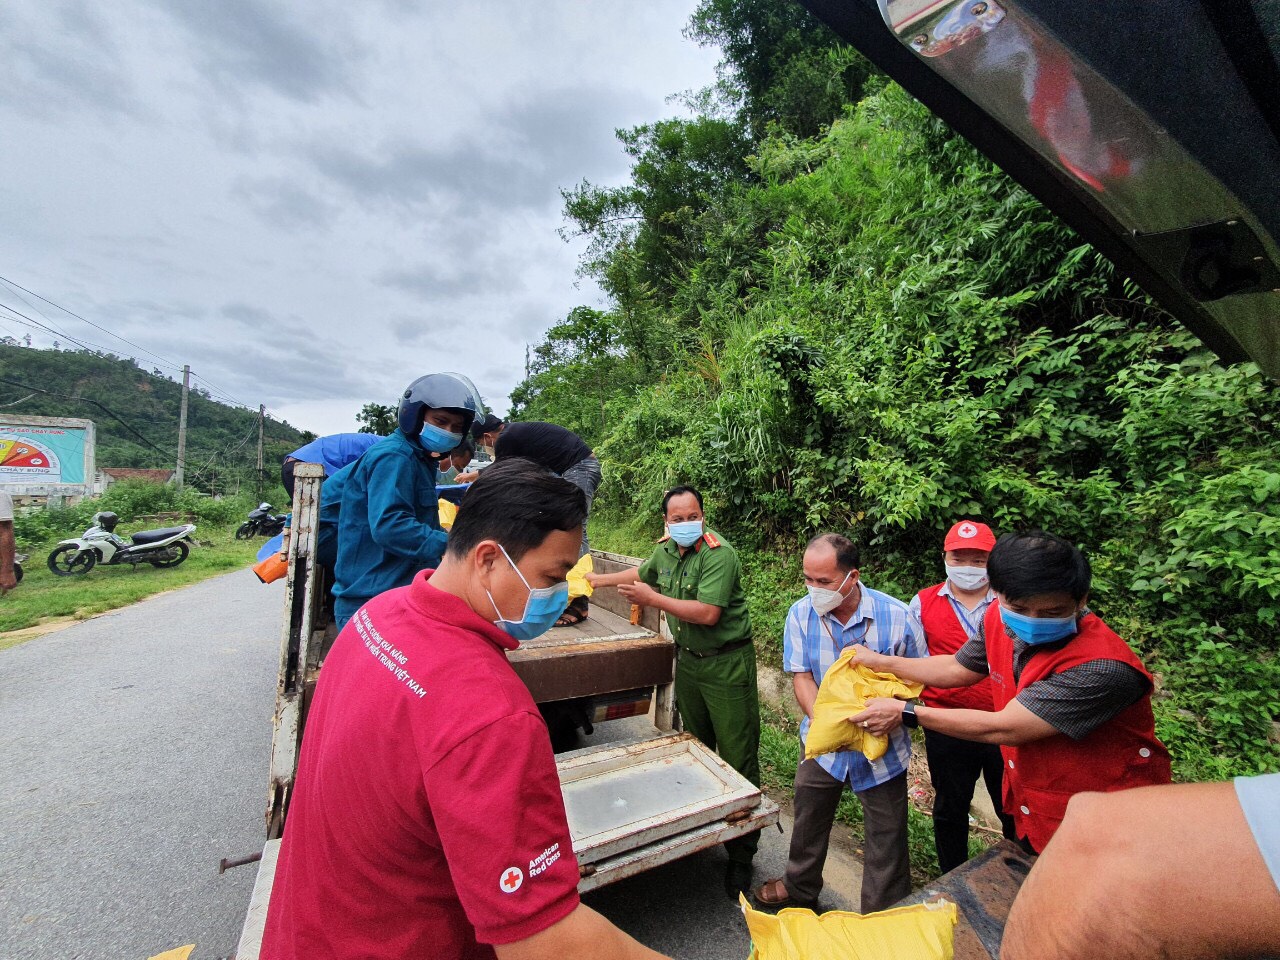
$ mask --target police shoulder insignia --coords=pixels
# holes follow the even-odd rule
[[[714,549],[721,546],[721,542],[711,532],[705,532],[702,540],[706,541],[707,546]]]

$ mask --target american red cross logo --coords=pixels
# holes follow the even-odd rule
[[[512,866],[503,871],[499,884],[501,890],[505,893],[513,893],[519,889],[522,885],[524,877],[523,871],[518,867]]]

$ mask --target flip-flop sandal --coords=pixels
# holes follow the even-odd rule
[[[587,619],[587,615],[570,606],[556,621],[555,626],[560,627],[576,625]]]

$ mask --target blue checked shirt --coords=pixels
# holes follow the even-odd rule
[[[904,657],[928,657],[923,629],[902,601],[860,584],[862,595],[858,609],[846,625],[830,614],[819,617],[807,596],[793,604],[788,614],[784,634],[784,671],[791,673],[810,673],[820,687],[823,677],[846,647],[856,643],[864,643],[875,652]],[[910,731],[900,726],[889,735],[889,748],[881,759],[871,762],[859,751],[843,751],[814,758],[831,776],[849,784],[854,792],[864,791],[898,776],[906,770],[911,754]],[[806,737],[810,723],[806,716],[799,727],[802,744]]]

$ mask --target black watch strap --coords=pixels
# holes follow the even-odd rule
[[[904,705],[902,713],[902,722],[905,727],[910,728],[917,728],[919,725],[919,720],[915,710],[915,705],[909,702]]]

